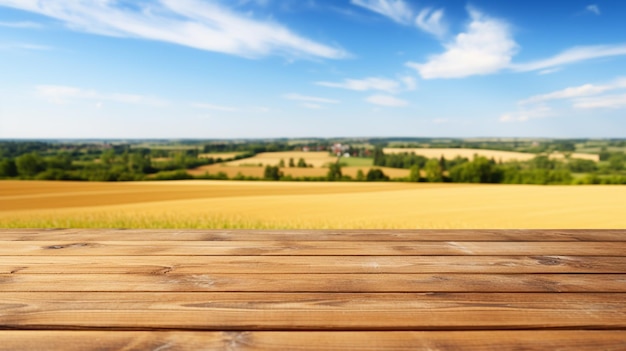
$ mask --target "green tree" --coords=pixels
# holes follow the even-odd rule
[[[365,180],[365,176],[364,172],[360,169],[357,171],[356,180],[359,181],[363,181]]]
[[[503,175],[502,170],[496,165],[491,162],[486,158],[481,156],[475,156],[473,160],[469,162],[460,164],[450,169],[450,177],[454,182],[469,183],[497,183],[501,182]]]
[[[294,160],[295,159],[291,158],[289,160],[288,166],[289,165],[290,168],[296,167],[295,166]]]
[[[307,168],[308,166],[305,160],[303,159],[305,158],[301,158],[298,160],[297,167],[302,168]]]
[[[279,169],[280,168],[284,168],[285,166],[285,164],[284,159],[281,158],[278,164]]]
[[[27,154],[22,155],[16,158],[15,162],[19,175],[28,177],[32,177],[45,170],[46,166],[44,159],[36,152],[32,152]]]
[[[431,159],[426,163],[425,167],[426,179],[430,182],[442,182],[443,180],[443,170],[441,166],[439,161],[436,159]]]
[[[329,169],[327,173],[327,179],[330,181],[334,181],[339,180],[342,178],[342,174],[341,165],[337,162],[329,165]]]
[[[0,161],[0,177],[15,177],[19,174],[18,173],[17,167],[15,161],[12,159],[4,159]]]
[[[421,174],[419,166],[416,164],[412,166],[411,166],[408,180],[412,182],[419,182],[421,179]]]
[[[279,180],[283,175],[283,174],[277,166],[269,166],[269,165],[265,167],[264,174],[264,178],[270,180]]]
[[[609,166],[611,169],[619,171],[624,169],[625,162],[626,156],[622,153],[615,153],[610,156],[608,160],[609,164]]]
[[[115,161],[115,159],[116,155],[114,150],[113,149],[109,149],[102,153],[102,154],[100,158],[102,162],[103,163],[109,165],[113,164]]]
[[[72,166],[72,156],[66,153],[61,153],[52,157],[47,160],[47,168],[49,169],[66,170],[70,170]]]
[[[386,181],[390,178],[386,175],[384,173],[381,169],[375,168],[369,170],[366,176],[366,180],[369,181]]]

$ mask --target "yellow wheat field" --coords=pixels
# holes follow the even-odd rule
[[[229,159],[233,158],[241,154],[241,152],[228,152],[224,153],[203,153],[198,155],[199,158],[212,158],[214,159],[221,158],[222,160]]]
[[[535,154],[527,153],[504,151],[477,149],[442,148],[441,148],[384,148],[383,152],[388,154],[397,153],[413,153],[429,158],[439,158],[443,156],[447,159],[452,159],[458,156],[471,159],[476,155],[482,156],[499,161],[506,162],[514,160],[523,161],[529,160],[535,157]],[[599,161],[599,155],[586,154],[580,153],[572,153],[570,157],[575,158]],[[549,158],[563,159],[564,155],[561,153],[552,153]]]
[[[286,229],[367,228],[626,228],[626,186],[552,186],[388,183],[273,182],[194,181],[113,183],[10,181],[0,181],[0,227],[8,228],[21,227],[39,228],[60,227],[89,228],[282,228]]]
[[[300,158],[303,158],[307,164],[311,164],[314,167],[322,167],[329,163],[333,163],[336,161],[336,157],[330,156],[328,152],[313,152],[291,151],[286,152],[272,152],[260,153],[250,158],[243,159],[229,162],[227,164],[231,166],[250,165],[250,164],[266,166],[268,165],[273,166],[277,166],[282,159],[287,166],[291,157],[296,164]]]

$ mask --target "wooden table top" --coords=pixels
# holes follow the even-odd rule
[[[350,231],[176,230],[20,230],[0,229],[0,350],[189,350],[507,350],[626,350],[626,230],[354,230]]]

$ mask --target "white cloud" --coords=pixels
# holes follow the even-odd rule
[[[368,102],[377,105],[391,107],[398,107],[407,106],[408,102],[404,100],[397,98],[393,96],[385,95],[373,95],[365,99]]]
[[[7,44],[0,44],[0,50],[24,50],[39,51],[43,51],[52,50],[52,47],[42,45],[23,43],[11,43]]]
[[[596,15],[600,15],[601,13],[598,5],[594,4],[592,4],[587,6],[586,7],[586,11],[590,12]]]
[[[561,69],[560,67],[556,67],[554,68],[550,68],[542,70],[539,72],[537,73],[540,75],[545,75],[555,73],[561,71]]]
[[[167,101],[151,97],[133,94],[111,93],[102,93],[97,91],[68,86],[52,85],[41,85],[36,87],[36,91],[40,96],[53,103],[58,104],[62,104],[77,100],[94,100],[101,105],[101,101],[109,101],[121,103],[160,106],[167,105]]]
[[[23,29],[38,29],[43,27],[41,24],[33,22],[26,21],[16,22],[4,22],[0,21],[0,27],[18,28]]]
[[[408,5],[402,0],[351,0],[351,4],[362,7],[387,17],[398,23],[405,24],[409,24],[413,15],[412,11]]]
[[[191,105],[197,108],[226,112],[233,112],[238,110],[237,108],[212,104],[202,103],[195,103]]]
[[[522,105],[526,104],[545,102],[550,100],[569,99],[601,94],[607,91],[626,88],[626,78],[619,78],[610,83],[602,85],[586,84],[574,87],[570,87],[554,92],[533,96],[527,99],[521,101],[518,103]]]
[[[444,10],[442,9],[433,10],[432,8],[428,8],[421,10],[415,20],[415,24],[421,29],[436,36],[441,38],[446,34],[447,30],[445,26],[442,21],[444,14]]]
[[[548,117],[554,115],[553,110],[548,106],[544,105],[540,105],[527,109],[522,109],[518,111],[514,112],[506,113],[501,116],[499,120],[502,122],[524,122],[528,121],[532,119],[543,118]]]
[[[337,100],[330,99],[318,97],[302,95],[295,93],[291,93],[283,96],[285,99],[299,101],[304,101],[304,102],[320,104],[320,103],[325,104],[336,104],[340,102]]]
[[[490,18],[475,10],[469,9],[471,20],[466,32],[458,34],[453,42],[445,44],[446,51],[442,54],[431,56],[426,63],[408,62],[406,65],[417,70],[423,79],[444,78],[460,78],[475,75],[481,75],[494,73],[508,67],[512,57],[517,51],[518,46],[512,38],[508,24],[502,21]]]
[[[405,76],[401,78],[401,81],[404,83],[406,90],[412,91],[416,89],[417,88],[417,84],[415,79],[413,77],[409,76]]]
[[[323,107],[323,106],[318,104],[312,103],[302,103],[301,105],[306,108],[311,109],[322,109]]]
[[[115,6],[118,1],[110,0],[85,1],[47,0],[0,0],[0,5],[36,13],[60,20],[73,30],[109,36],[137,38],[167,42],[203,50],[218,52],[251,58],[277,53],[292,57],[317,57],[333,59],[345,58],[349,55],[341,49],[319,43],[296,34],[282,25],[268,21],[261,21],[233,12],[217,2],[207,2],[196,0],[160,0],[139,3],[140,11],[127,6]]]
[[[512,64],[510,68],[516,71],[525,72],[530,71],[543,70],[557,67],[562,65],[575,63],[592,59],[616,56],[621,56],[626,55],[626,44],[620,44],[618,45],[609,45],[587,46],[576,47],[568,50],[549,58],[521,64]]]
[[[620,94],[618,95],[608,95],[589,98],[578,99],[574,101],[573,107],[579,109],[587,109],[606,108],[615,109],[622,108],[626,108],[626,94]]]
[[[397,23],[405,25],[414,25],[424,31],[439,37],[443,37],[447,30],[443,22],[444,10],[442,9],[433,10],[432,8],[423,8],[416,16],[414,10],[403,0],[350,0],[353,5],[359,6],[389,18]]]
[[[388,79],[373,77],[368,78],[360,79],[347,79],[342,82],[326,82],[322,81],[314,83],[321,86],[339,88],[357,91],[362,91],[377,90],[384,91],[392,93],[398,91],[400,88],[400,83],[397,81]]]
[[[551,116],[556,115],[553,111],[550,105],[563,100],[570,104],[575,109],[587,109],[608,108],[613,109],[626,108],[626,94],[602,95],[602,94],[610,91],[626,89],[626,78],[618,78],[611,82],[606,84],[586,84],[568,88],[544,94],[532,96],[518,102],[518,111],[504,114],[500,117],[500,121],[504,122],[519,121],[527,121],[531,119]]]

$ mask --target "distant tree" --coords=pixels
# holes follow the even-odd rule
[[[421,174],[420,169],[418,165],[414,165],[412,166],[411,166],[408,180],[412,182],[419,182],[421,179]]]
[[[329,169],[327,173],[327,179],[330,181],[334,181],[339,180],[342,178],[342,174],[341,165],[337,162],[329,165]]]
[[[281,172],[279,167],[275,166],[269,166],[269,165],[265,167],[264,174],[264,178],[270,180],[278,180],[282,177],[283,173]]]
[[[369,181],[386,181],[390,178],[386,175],[384,173],[381,169],[375,168],[369,170],[366,176],[366,180]]]
[[[0,177],[15,177],[19,174],[18,173],[17,167],[15,161],[12,159],[4,159],[0,161]]]
[[[503,176],[502,171],[498,166],[489,161],[487,158],[480,156],[475,156],[473,161],[460,164],[450,169],[450,177],[454,182],[469,183],[497,183],[501,182]]]
[[[365,176],[364,172],[360,169],[357,171],[356,180],[359,181],[363,181],[365,180]]]
[[[45,170],[46,166],[45,162],[41,156],[36,152],[32,152],[27,154],[22,155],[16,158],[15,162],[19,175],[28,177],[32,177]]]
[[[113,149],[109,149],[102,153],[102,154],[100,158],[102,163],[109,165],[110,165],[113,163],[114,163],[116,155],[114,150]]]
[[[305,158],[301,158],[298,160],[297,167],[302,168],[307,168],[308,166],[305,160],[303,159]]]
[[[285,167],[285,164],[284,159],[281,158],[278,164],[278,167],[283,168]]]
[[[288,162],[289,167],[293,168],[294,167],[295,167],[294,159],[293,158],[289,158],[289,164]]]
[[[428,161],[425,166],[426,179],[430,182],[442,182],[443,180],[443,170],[438,160],[433,158]]]
[[[608,160],[609,164],[609,167],[614,170],[619,171],[623,170],[625,165],[626,155],[622,153],[615,153],[610,156]]]

